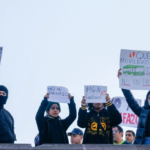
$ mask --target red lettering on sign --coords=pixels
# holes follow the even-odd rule
[[[135,125],[133,124],[138,124],[138,116],[134,115],[136,114],[124,113],[120,113],[123,121],[122,123],[125,124],[130,124]]]

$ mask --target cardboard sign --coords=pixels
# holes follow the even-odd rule
[[[85,85],[87,86],[84,86],[84,93],[86,101],[86,103],[106,103],[106,99],[104,98],[106,98],[107,88],[106,86],[89,85]]]
[[[149,90],[150,88],[150,51],[144,51],[126,50],[121,50],[120,61],[120,66],[122,74],[119,78],[119,80],[120,88],[127,89],[144,90]]]
[[[68,97],[68,89],[64,87],[56,86],[49,86],[47,87],[47,91],[50,95],[49,94],[49,99],[47,100],[54,102],[66,103],[70,103],[70,101]]]
[[[122,118],[122,123],[119,125],[123,126],[132,127],[136,128],[138,123],[138,116],[134,114],[134,113],[128,105],[125,98],[123,97],[114,97],[113,99],[112,97],[112,102],[116,107],[121,114]],[[142,100],[138,99],[136,99],[136,100],[139,105],[140,106],[141,106]]]
[[[1,63],[2,53],[3,49],[4,48],[0,47],[0,61]]]

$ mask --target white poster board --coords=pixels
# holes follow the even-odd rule
[[[145,51],[127,50],[121,50],[120,61],[120,66],[122,74],[119,78],[119,83],[120,88],[126,89],[143,90],[149,90],[150,88],[150,51]]]
[[[106,98],[105,100],[107,92],[107,87],[105,86],[91,85],[85,85],[84,88],[84,94],[86,101],[86,103],[106,103]]]
[[[113,99],[112,97],[112,102],[116,107],[120,113],[122,117],[122,123],[120,124],[121,126],[132,127],[136,128],[138,123],[138,116],[134,114],[134,113],[128,105],[124,97],[114,97]],[[141,106],[142,100],[138,99],[136,99],[136,100],[139,105],[140,106]]]
[[[2,55],[3,47],[0,47],[0,64],[1,62]]]
[[[47,92],[50,94],[49,97],[48,101],[56,102],[65,103],[70,103],[70,101],[68,97],[68,89],[64,87],[56,86],[48,86],[47,88]]]

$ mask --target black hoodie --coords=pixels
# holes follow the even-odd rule
[[[66,131],[76,118],[76,106],[74,102],[74,98],[72,97],[70,100],[70,104],[68,104],[69,108],[69,116],[64,119],[60,119],[59,117],[54,118],[46,116],[44,116],[44,114],[48,104],[47,98],[43,98],[45,99],[42,101],[40,106],[36,115],[36,122],[38,127],[40,139],[40,145],[43,144],[49,143],[62,144],[68,144],[68,138],[66,132]]]
[[[150,137],[150,107],[148,103],[148,97],[150,93],[150,90],[147,94],[144,106],[142,107],[139,106],[139,105],[134,98],[131,92],[129,91],[131,90],[128,90],[122,89],[122,91],[124,95],[129,106],[135,114],[139,117],[138,128],[138,129],[142,129],[143,127],[144,134],[140,135],[141,133],[142,132],[137,132],[136,135],[137,138],[139,136],[143,138],[144,137]],[[141,114],[144,112],[145,113],[143,117],[142,119]],[[145,116],[145,120],[144,118]],[[136,144],[138,144],[137,142]]]
[[[86,111],[88,110],[84,107],[81,107],[79,111],[77,125],[82,128],[86,128],[84,133],[83,144],[113,144],[113,140],[112,127],[115,126],[116,126],[121,123],[122,119],[120,114],[119,112],[114,105],[110,102],[106,104],[107,108],[108,109],[104,108],[98,113],[93,110],[93,109],[89,112]]]

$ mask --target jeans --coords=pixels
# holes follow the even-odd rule
[[[150,137],[145,137],[144,145],[150,145]]]

